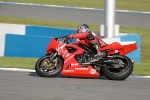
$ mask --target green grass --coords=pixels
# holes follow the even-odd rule
[[[49,26],[56,27],[71,28],[75,28],[80,24],[82,23],[68,22],[56,21],[44,20],[34,19],[22,18],[14,17],[0,16],[0,23],[8,23],[23,24],[34,25]],[[98,30],[99,32],[99,27],[94,27],[99,25],[96,25],[88,23],[93,30]]]
[[[34,64],[36,63],[37,59],[38,58],[28,58],[14,57],[0,57],[0,66],[6,67],[7,69],[7,67],[10,68],[21,68],[30,69],[34,69]]]
[[[150,42],[150,34],[149,36],[150,29],[139,28],[125,27],[121,27],[120,30],[120,32],[125,33],[135,33],[140,34],[142,38],[141,45],[141,63],[136,63],[135,66],[133,73],[133,74],[138,75],[150,75]],[[64,22],[58,21],[42,20],[32,19],[22,18],[8,17],[4,16],[0,16],[0,23],[7,23],[24,24],[36,25],[49,26],[53,27],[70,28],[76,28],[80,23]],[[8,57],[0,57],[0,66],[11,67],[25,68],[34,69],[34,65],[37,60],[37,58],[26,58]],[[89,24],[89,25],[93,31],[99,31],[99,25],[93,24]]]
[[[140,62],[142,63],[134,64],[134,69],[132,74],[136,75],[140,75],[144,76],[149,75],[150,77],[150,62]]]
[[[85,7],[100,8],[104,8],[105,6],[105,0],[3,0],[1,1],[10,2],[17,2],[32,3],[44,4],[57,5],[72,6]],[[146,11],[150,11],[150,0],[116,0],[116,9],[119,10],[133,10]]]

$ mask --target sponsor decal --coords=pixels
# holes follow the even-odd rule
[[[57,48],[55,49],[60,53],[64,52],[63,49],[64,48],[66,44],[59,44]]]
[[[63,70],[63,72],[74,72],[74,70]]]
[[[90,74],[95,74],[96,72],[96,70],[94,69],[90,69],[90,73],[89,71]]]
[[[69,60],[75,56],[73,55],[69,57],[65,60],[65,62],[63,63],[65,63]]]
[[[88,68],[75,68],[75,70],[88,70]]]
[[[67,57],[71,56],[70,55],[69,51],[68,53],[66,49],[65,51],[64,48],[66,45],[67,44],[59,44],[57,48],[56,49],[60,54],[63,53],[63,55],[62,56],[67,58]]]
[[[65,51],[64,48],[66,45],[67,44],[59,44],[57,48],[56,49],[60,54],[63,53],[63,55],[61,56],[65,57],[69,57],[70,55],[69,51],[68,53],[66,49]]]
[[[78,63],[71,63],[71,66],[78,66]]]
[[[64,50],[64,46],[65,48],[66,44],[59,44],[57,48],[56,47],[56,51],[60,53],[60,54],[64,54],[62,56],[63,58],[67,58],[66,59],[64,63],[65,63],[69,60],[75,56],[73,55],[72,55],[66,50]]]
[[[70,56],[70,53],[66,50],[64,51],[62,56],[67,58],[68,57]]]

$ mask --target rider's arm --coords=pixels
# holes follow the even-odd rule
[[[69,35],[69,38],[75,38],[82,39],[86,38],[89,33],[87,32],[83,33],[77,33]]]

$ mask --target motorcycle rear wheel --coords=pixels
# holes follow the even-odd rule
[[[114,68],[110,67],[110,69],[108,65],[108,67],[102,67],[102,72],[105,77],[110,80],[124,80],[131,75],[131,74],[133,70],[133,64],[131,60],[131,59],[126,56],[118,55],[116,55],[112,56],[116,59],[117,59],[124,63],[123,66],[123,67]]]
[[[59,57],[54,58],[56,59],[50,59],[50,57],[51,56],[47,55],[42,57],[36,62],[35,66],[35,70],[38,75],[42,77],[54,77],[60,74],[62,70],[63,64],[63,62],[61,58]],[[56,63],[57,61],[57,65]]]

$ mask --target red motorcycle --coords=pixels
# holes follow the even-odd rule
[[[105,76],[107,79],[112,80],[123,80],[125,79],[132,73],[133,69],[133,60],[132,60],[126,56],[125,55],[133,51],[138,48],[137,47],[136,42],[132,44],[122,45],[118,42],[114,42],[111,44],[106,44],[103,40],[99,39],[99,43],[101,44],[101,51],[106,55],[100,59],[93,61],[94,56],[96,53],[95,49],[91,47],[84,41],[80,41],[72,42],[72,39],[67,39],[63,37],[59,37],[61,38],[53,38],[49,45],[47,49],[47,54],[39,59],[36,63],[35,66],[35,70],[38,75],[42,77],[54,77],[60,74],[60,72],[62,76],[81,77],[94,78],[98,78],[101,76]]]

